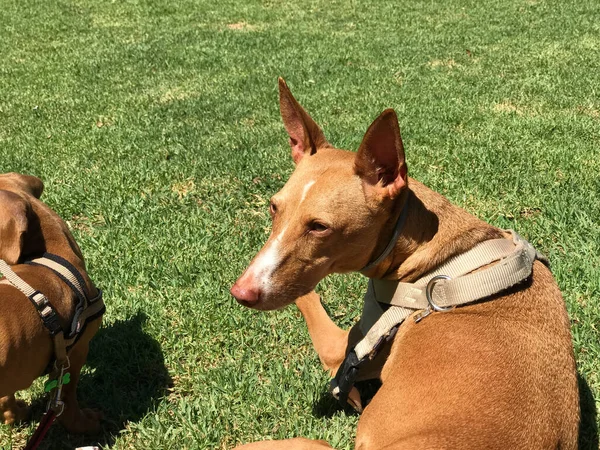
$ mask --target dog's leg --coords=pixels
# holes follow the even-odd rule
[[[300,310],[307,324],[308,330],[314,347],[324,367],[330,374],[330,376],[334,376],[345,357],[348,348],[360,339],[358,327],[354,327],[349,330],[343,330],[336,325],[328,315],[321,303],[319,295],[313,292],[297,299],[296,304]],[[354,386],[348,396],[348,401],[351,406],[359,412],[363,410],[359,392]]]
[[[65,409],[59,420],[68,432],[73,433],[94,433],[100,431],[100,420],[103,418],[102,413],[89,409],[80,409],[76,396],[76,392],[81,370],[86,360],[89,348],[89,341],[96,332],[100,325],[101,321],[99,318],[95,323],[88,324],[85,334],[73,348],[69,354],[71,379],[69,384],[64,385],[63,391],[64,395]]]
[[[344,331],[335,324],[330,318],[321,303],[319,295],[313,292],[297,299],[296,304],[305,319],[313,345],[325,369],[329,371],[333,376],[345,358],[350,333],[349,330]]]
[[[303,438],[290,439],[273,441],[261,441],[243,445],[241,446],[235,447],[235,450],[274,450],[278,449],[293,450],[321,450],[324,448],[332,448],[326,441],[320,440],[317,441]]]
[[[27,419],[30,412],[29,408],[25,402],[21,400],[16,400],[14,394],[0,398],[0,418],[2,423],[9,425],[23,421]]]

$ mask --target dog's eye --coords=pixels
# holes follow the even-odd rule
[[[270,202],[270,213],[272,216],[276,214],[277,212],[277,207],[274,202]]]
[[[329,230],[329,228],[325,225],[319,222],[314,221],[316,222],[312,222],[309,226],[309,231],[312,232],[319,233],[323,233]]]

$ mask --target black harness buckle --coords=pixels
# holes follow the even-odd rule
[[[359,366],[364,361],[359,361],[356,354],[353,349],[346,357],[337,372],[334,378],[330,382],[330,392],[339,402],[342,406],[346,405],[349,394],[356,381],[359,371]]]
[[[344,408],[347,403],[348,397],[358,377],[360,366],[364,363],[373,359],[380,351],[384,344],[393,340],[398,329],[398,325],[396,325],[384,336],[381,337],[374,346],[371,352],[360,360],[357,357],[355,350],[351,350],[347,355],[342,363],[335,376],[330,382],[330,392],[339,402]]]
[[[56,336],[58,333],[63,331],[57,315],[54,310],[50,310],[50,311],[46,316],[40,315],[40,317],[44,325],[47,329],[49,333],[52,337]]]
[[[52,337],[62,331],[62,327],[57,314],[46,296],[40,291],[37,290],[27,298],[29,299],[36,309],[40,318]]]

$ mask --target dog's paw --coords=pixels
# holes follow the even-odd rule
[[[10,408],[3,411],[0,409],[2,423],[9,425],[22,422],[28,420],[31,414],[31,409],[24,401],[20,400],[16,400],[14,404]]]
[[[103,415],[101,411],[92,409],[82,409],[74,416],[69,416],[61,417],[61,422],[63,426],[69,433],[78,434],[94,434],[99,432],[101,428],[101,420],[103,419]]]
[[[359,413],[359,414],[363,412],[363,408],[359,391],[356,387],[352,387],[352,389],[348,396],[347,403],[355,410]]]

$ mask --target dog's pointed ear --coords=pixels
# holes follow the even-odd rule
[[[19,195],[5,190],[0,190],[0,258],[4,260],[10,265],[17,264],[21,256],[28,224],[28,219],[31,207],[28,201]]]
[[[289,136],[289,140],[292,151],[292,158],[296,164],[307,154],[314,154],[320,147],[328,147],[329,145],[321,129],[297,101],[294,97],[283,79],[279,77],[279,96],[281,116],[286,130]]]
[[[377,190],[381,196],[393,199],[402,191],[407,184],[407,166],[405,160],[405,155],[396,113],[393,109],[387,109],[370,125],[362,141],[355,159],[355,172],[369,188]]]

